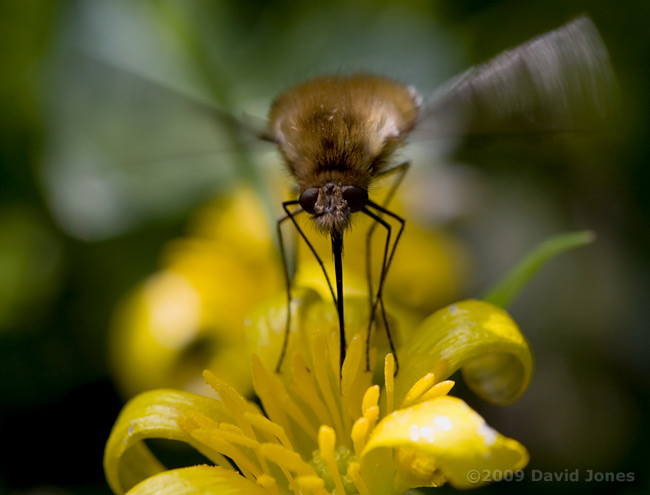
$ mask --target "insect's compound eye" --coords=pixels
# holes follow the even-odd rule
[[[307,212],[314,215],[315,209],[315,205],[317,201],[319,193],[318,188],[309,188],[302,192],[299,198],[299,202],[302,208]]]
[[[364,208],[368,200],[368,194],[366,190],[356,186],[343,186],[341,189],[343,197],[347,202],[351,212],[356,212]]]

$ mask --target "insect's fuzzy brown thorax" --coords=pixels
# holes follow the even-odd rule
[[[349,76],[325,76],[309,80],[285,91],[273,102],[269,117],[269,132],[279,147],[290,173],[294,176],[301,191],[311,187],[321,187],[328,183],[351,185],[367,189],[371,181],[385,166],[390,156],[414,127],[418,115],[419,97],[413,89],[382,77],[370,75],[353,75]]]

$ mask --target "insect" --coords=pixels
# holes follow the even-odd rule
[[[277,223],[281,247],[283,252],[281,224],[289,219],[309,247],[321,266],[338,313],[341,367],[345,356],[345,339],[341,260],[344,234],[354,215],[362,214],[371,218],[376,224],[386,229],[386,238],[378,286],[373,294],[369,276],[370,315],[367,334],[366,360],[375,312],[380,309],[392,353],[396,355],[387,320],[382,295],[384,282],[405,224],[403,219],[369,197],[369,189],[375,181],[393,174],[395,178],[388,200],[408,170],[409,162],[395,163],[392,156],[416,127],[427,127],[431,137],[574,131],[596,127],[606,119],[613,107],[614,82],[606,50],[592,22],[586,16],[501,54],[486,63],[470,69],[442,87],[437,97],[425,105],[415,89],[382,77],[368,74],[324,76],[309,80],[287,90],[275,99],[270,109],[268,130],[263,138],[276,144],[298,188],[298,199],[283,202],[284,215]],[[330,236],[335,269],[336,291],[332,286],[322,262],[294,217],[303,212],[309,214],[319,230]],[[288,313],[284,339],[276,370],[280,370],[286,352],[289,335],[291,294],[289,277],[285,262]],[[399,225],[395,238],[391,240],[393,229],[385,217],[389,217]]]
[[[485,63],[471,68],[446,83],[425,101],[414,88],[381,76],[368,74],[320,76],[287,89],[272,102],[265,130],[253,129],[226,112],[195,102],[197,109],[230,129],[239,129],[277,147],[296,186],[297,198],[283,202],[284,216],[278,220],[277,227],[283,260],[287,294],[287,315],[283,341],[276,367],[279,372],[287,352],[291,322],[291,282],[284,250],[281,226],[289,220],[320,264],[338,314],[341,367],[345,357],[346,346],[344,320],[342,256],[344,237],[355,216],[364,215],[374,221],[367,234],[368,240],[378,226],[384,230],[385,239],[377,286],[373,288],[368,256],[366,269],[370,312],[366,337],[366,364],[368,369],[370,341],[376,312],[380,313],[390,346],[398,364],[383,301],[384,284],[406,221],[388,209],[388,203],[407,172],[411,162],[397,162],[395,153],[416,132],[427,139],[571,132],[603,128],[617,105],[617,89],[607,50],[589,17],[582,16],[556,29],[500,54]],[[331,281],[322,261],[295,218],[302,214],[309,215],[318,229],[330,237],[334,262],[335,286]],[[382,202],[372,198],[374,185],[383,178],[394,179]]]
[[[378,290],[375,296],[370,291],[371,310],[367,336],[369,341],[374,312],[379,304],[386,323],[382,294],[383,282],[396,246],[405,225],[402,218],[369,199],[368,188],[374,180],[398,172],[400,180],[407,168],[408,161],[391,167],[390,159],[393,152],[404,140],[416,123],[420,100],[415,90],[379,76],[369,75],[326,76],[310,80],[283,93],[272,104],[269,121],[269,128],[300,191],[299,199],[283,202],[283,209],[287,215],[278,221],[278,239],[282,240],[281,224],[289,218],[310,248],[323,268],[322,262],[294,217],[303,211],[311,215],[318,229],[330,235],[335,268],[336,293],[323,267],[338,312],[341,366],[345,357],[345,342],[342,270],[343,235],[349,226],[353,214],[361,212],[385,228],[387,233]],[[389,215],[401,224],[391,248],[391,225],[381,218],[381,214]],[[283,345],[277,367],[279,371],[287,347],[290,321],[289,312]],[[291,302],[290,283],[287,275],[288,308]],[[394,345],[388,331],[391,350],[395,353]],[[296,210],[290,211],[290,206],[298,206]]]

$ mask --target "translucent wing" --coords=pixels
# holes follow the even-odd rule
[[[600,129],[616,108],[617,92],[616,83],[604,43],[591,20],[583,16],[559,28],[502,53],[484,64],[473,67],[447,83],[436,93],[432,102],[423,109],[421,125],[436,137],[474,135],[530,133]]]
[[[218,127],[230,129],[231,132],[236,133],[243,139],[251,142],[258,140],[274,142],[267,132],[267,123],[265,119],[254,119],[250,116],[236,117],[227,111],[223,110],[207,99],[188,92],[180,87],[176,87],[167,82],[159,80],[135,71],[108,59],[88,53],[80,52],[77,63],[78,67],[82,67],[89,72],[95,71],[113,79],[112,84],[130,85],[137,87],[141,93],[153,93],[159,101],[167,101],[170,105],[174,104],[185,107],[186,111],[190,111],[211,121]]]
[[[172,216],[232,187],[256,167],[248,152],[263,139],[266,125],[256,125],[253,121],[243,122],[215,105],[199,84],[168,84],[164,78],[153,78],[104,58],[76,50],[68,50],[53,68],[47,94],[49,111],[47,140],[40,166],[49,203],[60,225],[71,235],[86,239],[103,239],[118,235],[152,219]],[[193,79],[178,77],[183,82]]]

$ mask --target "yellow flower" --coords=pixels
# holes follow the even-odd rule
[[[522,470],[529,457],[523,445],[496,432],[462,400],[447,395],[454,383],[445,379],[461,368],[470,387],[484,398],[501,405],[515,400],[526,389],[533,369],[530,348],[515,324],[502,309],[482,301],[468,300],[440,309],[415,328],[399,350],[400,368],[396,377],[394,356],[388,354],[376,371],[366,369],[365,328],[367,320],[367,300],[346,298],[346,328],[349,344],[344,365],[339,370],[338,327],[335,308],[310,289],[295,290],[293,324],[288,355],[280,374],[273,373],[282,339],[286,311],[281,301],[259,312],[248,321],[253,384],[261,405],[247,400],[218,376],[206,370],[203,377],[216,393],[214,398],[169,389],[143,393],[128,402],[117,420],[106,446],[104,465],[108,482],[115,493],[147,494],[230,493],[253,494],[395,494],[420,486],[438,486],[446,482],[460,489],[477,486],[471,470]],[[160,438],[182,441],[195,448],[214,464],[166,470],[145,444],[145,439]],[[374,363],[378,349],[372,347],[370,363]]]
[[[110,352],[113,376],[122,393],[128,397],[151,388],[170,387],[203,392],[207,390],[201,376],[202,369],[208,368],[218,373],[222,378],[245,394],[252,390],[248,363],[240,358],[245,351],[244,320],[249,311],[261,301],[282,290],[283,286],[279,260],[263,209],[254,193],[241,187],[233,195],[205,206],[194,216],[189,236],[170,242],[163,253],[162,268],[138,285],[122,302],[116,312],[112,326]]]
[[[256,195],[242,186],[228,196],[204,207],[195,215],[187,236],[168,243],[163,254],[161,268],[138,285],[126,296],[117,309],[113,320],[109,350],[113,377],[122,394],[127,397],[155,388],[170,387],[201,393],[209,392],[201,376],[203,369],[210,369],[246,396],[252,392],[249,361],[240,358],[245,351],[244,320],[252,308],[284,289],[280,260],[263,207]],[[400,243],[398,256],[393,260],[389,283],[385,290],[389,308],[396,312],[407,310],[419,319],[433,309],[454,299],[465,279],[466,256],[459,242],[442,234],[421,229],[411,222]],[[363,295],[367,291],[365,273],[365,237],[367,231],[362,224],[346,235],[345,278],[345,293]],[[320,268],[301,242],[300,268],[296,284],[318,288],[325,299],[330,296]],[[309,236],[328,265],[330,242],[325,236]],[[384,241],[384,232],[376,231],[373,240],[374,261],[378,264]],[[427,252],[428,264],[416,263],[418,252]],[[307,217],[298,220],[307,223]]]

